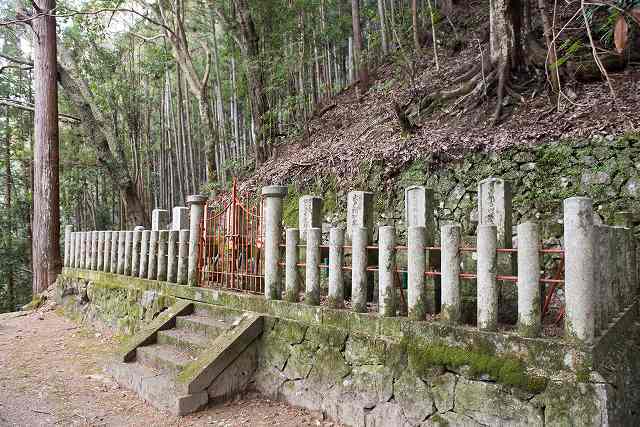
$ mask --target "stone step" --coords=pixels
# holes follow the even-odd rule
[[[212,342],[213,338],[207,336],[201,333],[185,328],[173,329],[161,331],[158,332],[157,340],[158,344],[165,344],[173,346],[183,350],[187,350],[193,353],[198,353],[210,346]]]
[[[197,359],[192,352],[167,344],[154,344],[147,346],[139,347],[136,351],[136,360],[143,365],[164,373],[168,372],[176,376],[187,365]]]
[[[197,333],[201,333],[212,339],[215,338],[230,327],[232,325],[222,321],[214,319],[201,313],[198,313],[186,316],[178,316],[176,319],[176,329],[188,329]]]
[[[182,395],[176,390],[172,374],[162,373],[138,362],[123,363],[119,361],[115,361],[106,367],[105,371],[112,376],[119,385],[135,392],[145,401],[159,408],[167,410],[175,415],[184,415],[195,411],[208,403],[208,397],[206,393],[201,393]]]
[[[194,314],[206,317],[208,317],[228,323],[232,323],[241,317],[243,313],[242,311],[231,309],[221,306],[198,304],[194,304]]]

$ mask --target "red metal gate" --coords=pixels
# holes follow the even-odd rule
[[[216,201],[208,201],[204,212],[198,262],[199,280],[200,286],[229,289],[246,292],[263,294],[264,289],[263,255],[262,202],[251,208],[246,198],[243,202],[237,194],[236,181],[234,180],[231,193]]]

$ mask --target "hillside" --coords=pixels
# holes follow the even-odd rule
[[[265,184],[291,184],[307,187],[320,177],[335,177],[339,189],[347,190],[361,183],[355,178],[373,163],[382,164],[383,182],[396,177],[417,160],[423,160],[429,169],[436,168],[475,152],[501,152],[514,147],[530,147],[554,141],[573,140],[589,140],[599,137],[617,137],[624,134],[637,132],[640,127],[638,108],[640,104],[640,64],[631,62],[624,71],[608,75],[616,94],[614,99],[605,80],[586,83],[570,80],[563,82],[562,89],[565,95],[560,111],[553,107],[544,87],[544,75],[538,75],[523,83],[523,91],[505,96],[505,117],[496,125],[491,125],[490,117],[496,98],[490,93],[477,108],[464,112],[457,110],[447,111],[448,105],[418,119],[416,133],[410,134],[403,132],[393,110],[393,101],[404,104],[415,94],[422,94],[449,87],[455,87],[454,80],[478,62],[478,47],[470,42],[461,52],[440,52],[440,71],[435,70],[430,51],[416,65],[415,86],[410,85],[403,62],[389,60],[374,71],[371,89],[359,99],[354,84],[325,103],[306,125],[305,135],[291,137],[278,146],[277,155],[268,160],[242,184],[242,189],[251,190]]]

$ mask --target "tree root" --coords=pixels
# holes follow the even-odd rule
[[[455,88],[437,91],[423,97],[416,103],[412,103],[406,107],[404,117],[413,119],[422,113],[430,114],[445,104],[449,104],[448,113],[462,107],[462,112],[467,112],[480,104],[492,88],[496,86],[496,102],[494,111],[490,120],[494,125],[501,119],[505,92],[523,101],[523,97],[516,93],[510,84],[511,73],[507,62],[497,61],[493,62],[485,58],[481,62],[455,80]],[[401,124],[405,128],[406,122]]]

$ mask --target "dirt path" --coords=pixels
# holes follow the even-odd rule
[[[256,396],[224,405],[213,406],[192,416],[177,418],[162,412],[139,399],[134,393],[121,388],[102,372],[102,366],[113,344],[112,337],[83,328],[52,312],[41,314],[36,313],[17,317],[13,315],[0,315],[0,426],[82,425],[103,426],[195,426],[203,425],[224,426],[275,426],[333,425],[322,421],[307,411]]]

